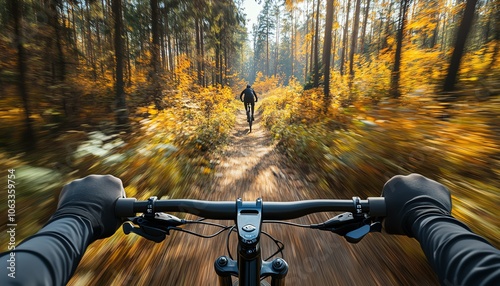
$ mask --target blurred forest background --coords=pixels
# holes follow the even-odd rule
[[[243,0],[0,0],[0,163],[7,177],[7,169],[17,169],[16,215],[23,227],[19,229],[18,240],[36,232],[56,208],[58,191],[64,183],[91,173],[109,173],[123,179],[128,195],[144,198],[150,195],[181,197],[194,185],[201,186],[214,175],[212,155],[225,144],[236,119],[236,110],[242,107],[236,98],[248,82],[259,95],[258,115],[283,153],[306,173],[313,183],[336,197],[379,194],[384,182],[395,174],[421,173],[445,184],[452,190],[455,215],[500,248],[500,225],[497,214],[500,201],[500,60],[500,2],[493,0],[258,0],[263,8],[252,28],[247,30]],[[2,196],[0,221],[6,225],[6,196]]]

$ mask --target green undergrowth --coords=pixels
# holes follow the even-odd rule
[[[452,193],[455,215],[464,221],[476,231],[490,239],[496,246],[500,246],[500,228],[496,212],[500,197],[499,191],[500,155],[498,148],[500,141],[496,119],[499,113],[500,100],[495,97],[480,102],[466,98],[447,109],[426,95],[408,96],[396,102],[384,101],[374,104],[370,97],[366,102],[361,99],[347,108],[333,100],[326,113],[321,90],[311,90],[303,91],[298,88],[289,87],[272,90],[261,105],[263,121],[283,152],[307,174],[307,178],[333,197],[368,196],[379,196],[384,183],[395,174],[419,173],[436,180],[448,186]]]

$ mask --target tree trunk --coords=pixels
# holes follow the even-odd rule
[[[164,24],[165,26],[164,19],[164,14],[163,16],[164,11],[165,10],[161,9],[159,11],[160,15],[159,18],[160,24],[159,22],[160,41],[161,61],[161,70],[164,71],[165,71],[166,67],[166,54],[165,39],[165,35]]]
[[[380,27],[380,31],[379,42],[380,43],[379,50],[385,49],[388,45],[387,40],[390,34],[391,21],[387,20],[386,24],[385,22],[385,27]],[[394,1],[390,0],[389,6],[387,14],[387,19],[391,19],[392,17],[392,10],[394,3]],[[382,35],[383,31],[385,33]],[[405,1],[407,0],[402,0]]]
[[[345,6],[346,12],[346,16],[343,34],[342,50],[340,62],[340,74],[344,76],[344,71],[345,59],[348,42],[348,35],[349,13],[350,12],[351,0],[348,0],[348,3],[346,7]]]
[[[351,44],[349,60],[349,72],[350,76],[349,81],[349,86],[351,86],[353,78],[354,78],[354,55],[356,51],[357,46],[356,48],[357,43],[359,26],[360,12],[361,0],[357,0],[356,2],[355,13],[354,25],[353,27]]]
[[[168,61],[169,65],[168,67],[171,73],[172,72],[173,74],[175,64],[174,59],[172,44],[170,27],[169,26],[169,16],[168,14],[169,12],[166,8],[165,13],[166,32],[167,38],[167,43]]]
[[[76,4],[71,4],[71,16],[72,30],[73,42],[72,40],[73,46],[73,53],[76,59],[76,63],[78,63],[79,62],[78,57],[79,59],[77,35],[75,19],[75,10],[74,5]]]
[[[330,100],[330,60],[331,56],[332,36],[332,30],[334,10],[334,0],[327,0],[326,9],[326,21],[323,52],[324,76],[324,86],[325,108],[325,113],[328,109],[328,107]]]
[[[215,48],[215,84],[221,84],[220,73],[219,74],[220,58],[220,44],[217,44]]]
[[[151,56],[152,54],[151,66],[155,74],[160,72],[160,64],[159,49],[160,51],[159,31],[158,0],[150,0],[151,12],[151,25],[152,43]]]
[[[124,60],[123,49],[122,26],[123,28],[122,19],[122,11],[121,0],[112,0],[112,10],[114,22],[114,28],[115,36],[114,34],[115,56],[116,65],[115,70],[116,70],[115,89],[115,101],[116,105],[115,109],[116,123],[119,129],[128,129],[128,113],[126,103],[124,88],[123,72]]]
[[[362,25],[361,41],[360,46],[358,50],[363,54],[366,53],[365,44],[366,29],[368,20],[370,4],[370,0],[367,0],[366,6],[365,7],[364,16],[363,27]]]
[[[266,77],[269,77],[270,73],[269,75],[269,36],[270,30],[269,23],[269,19],[267,19],[268,22],[266,26]]]
[[[307,0],[306,3],[306,21],[305,25],[306,27],[306,31],[305,33],[306,37],[305,42],[306,40],[305,46],[306,44],[305,51],[305,57],[304,82],[307,82],[308,80],[309,70],[309,66],[308,57],[309,57],[308,53],[309,47],[308,48],[309,41],[307,40],[307,36],[309,33],[309,10],[309,1]]]
[[[280,42],[279,44],[280,38],[280,18],[279,9],[280,8],[276,7],[276,26],[275,31],[276,29],[275,49],[274,68],[274,76],[277,76],[278,71],[279,53],[279,48]]]
[[[310,56],[308,57],[310,57],[309,62],[310,60],[309,67],[308,76],[310,77],[313,75],[314,65],[314,61],[313,63],[314,57],[314,42],[311,38]],[[314,20],[314,7],[315,1],[313,0],[312,7],[311,27],[311,33],[314,38],[315,33],[314,26],[315,21]],[[312,78],[309,78],[310,82],[312,79]],[[320,0],[315,0],[318,1]]]
[[[128,36],[125,37],[126,41],[125,46],[126,44],[127,58],[127,85],[130,86],[132,85],[132,71],[130,55],[130,41]]]
[[[201,55],[201,40],[200,23],[199,18],[196,14],[195,19],[195,38],[196,54],[197,74],[197,81],[199,85],[203,85],[202,80],[202,73],[201,60],[202,62]]]
[[[320,70],[319,65],[319,16],[320,0],[317,0],[316,15],[315,31],[314,50],[314,79],[313,86],[318,88],[319,84],[320,75],[319,70]]]
[[[204,32],[204,28],[203,24],[201,24],[200,29],[200,41],[201,57],[201,61],[202,79],[202,86],[206,87],[207,86],[207,82],[205,68],[205,55],[204,48],[205,50],[204,41],[204,36],[203,38]]]
[[[400,70],[401,60],[402,46],[404,35],[405,25],[406,19],[406,15],[410,0],[403,0],[401,4],[400,10],[399,21],[399,27],[397,35],[397,44],[393,69],[391,75],[391,96],[394,98],[400,98]]]
[[[456,39],[452,56],[450,60],[450,64],[448,68],[448,72],[444,82],[443,89],[444,92],[450,92],[454,90],[462,56],[464,51],[468,33],[469,33],[473,21],[477,0],[467,0],[466,5],[462,20],[457,33]]]
[[[8,5],[10,6],[13,24],[12,24],[14,31],[15,42],[17,49],[18,57],[18,61],[17,65],[19,74],[18,81],[18,87],[22,101],[25,113],[25,130],[23,131],[22,142],[22,146],[27,150],[33,150],[36,146],[36,139],[34,131],[33,124],[31,117],[31,112],[29,104],[29,96],[26,87],[26,73],[27,75],[26,57],[23,40],[21,24],[22,10],[22,2],[19,0],[9,0]]]
[[[86,13],[85,17],[87,21],[86,20],[86,24],[87,32],[86,30],[87,40],[87,53],[86,57],[89,59],[89,63],[92,68],[92,78],[94,82],[97,80],[97,69],[95,55],[92,36],[91,18],[90,13],[89,1],[86,1]]]
[[[494,36],[492,40],[494,44],[494,48],[491,61],[490,62],[488,68],[491,72],[493,70],[495,63],[498,59],[499,50],[500,42],[500,3],[497,1],[494,6],[496,11],[495,15],[495,19],[493,20],[495,24],[494,32]]]
[[[59,22],[59,15],[56,4],[57,5],[55,0],[51,0],[49,7],[50,11],[48,17],[49,15],[49,21],[48,19],[50,25],[54,31],[55,38],[55,42],[57,53],[55,66],[57,67],[56,72],[56,79],[61,82],[64,82],[66,73],[64,55],[62,46],[61,35],[61,30]]]
[[[152,57],[151,62],[151,66],[153,71],[152,74],[153,98],[155,105],[157,110],[163,110],[162,97],[160,78],[161,69],[160,52],[160,44],[159,25],[158,0],[150,0],[151,12],[151,19],[152,23],[151,28],[152,40],[151,53]]]
[[[434,29],[431,37],[429,43],[428,47],[433,50],[436,46],[439,33],[440,23],[440,19],[439,7],[438,9],[439,4],[433,1],[431,2],[433,13],[433,20],[435,24],[435,28]]]
[[[294,77],[294,70],[295,52],[295,39],[296,41],[295,33],[296,29],[295,24],[295,10],[293,10],[291,14],[291,24],[292,22],[291,29],[291,52],[291,77]]]

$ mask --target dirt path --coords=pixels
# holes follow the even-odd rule
[[[287,285],[436,285],[437,283],[420,250],[418,243],[413,240],[379,234],[372,234],[356,245],[349,244],[342,238],[330,233],[302,229],[286,226],[265,224],[262,229],[285,243],[285,259],[289,265],[289,273],[287,277]],[[221,152],[220,158],[216,159],[219,163],[215,169],[215,178],[209,190],[192,192],[192,197],[211,200],[234,200],[238,197],[248,200],[254,200],[260,196],[265,201],[285,201],[314,198],[318,198],[320,194],[305,178],[306,176],[289,164],[286,158],[276,151],[270,136],[261,125],[260,117],[256,116],[253,133],[249,133],[243,109],[237,115],[237,123],[231,136],[229,145]],[[150,262],[148,274],[144,273],[143,282],[150,285],[217,285],[217,277],[213,269],[213,263],[218,256],[226,254],[225,244],[226,234],[213,239],[204,239],[180,233],[174,233],[162,247],[163,254]],[[275,250],[274,244],[264,236],[262,243],[263,255],[269,254]],[[318,222],[329,217],[325,214],[300,219],[299,222]],[[202,227],[195,228],[206,233],[214,232],[213,228]]]
[[[221,154],[220,159],[220,163],[216,169],[216,179],[212,188],[223,197],[232,200],[237,197],[241,197],[245,200],[254,200],[260,196],[265,200],[295,200],[300,196],[299,192],[285,193],[283,191],[289,189],[303,189],[304,182],[298,179],[291,168],[285,163],[286,161],[276,150],[270,136],[262,125],[258,114],[255,115],[257,119],[253,125],[253,131],[249,133],[248,123],[244,120],[245,115],[242,109],[238,114],[238,120],[230,139],[230,143]]]

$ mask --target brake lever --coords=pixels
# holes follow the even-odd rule
[[[350,243],[356,243],[360,241],[365,235],[371,232],[381,232],[381,223],[379,222],[375,222],[371,224],[367,223],[356,229],[351,231],[344,236],[346,240]]]
[[[363,214],[358,214],[354,215],[350,212],[346,212],[338,215],[328,220],[323,223],[310,226],[313,228],[332,232],[342,236],[350,243],[356,243],[360,241],[364,236],[370,232],[381,232],[381,226],[380,222],[376,221],[374,223],[370,223],[370,218]]]
[[[164,213],[156,213],[153,215],[143,215],[136,217],[132,217],[128,219],[129,221],[123,224],[123,229],[124,233],[128,235],[132,232],[141,236],[147,239],[158,243],[163,241],[169,233],[170,230],[175,228],[186,223],[186,221],[178,218],[172,215]],[[134,224],[138,225],[139,227],[134,226]]]
[[[322,223],[310,226],[313,228],[333,232],[339,235],[344,236],[351,231],[359,227],[365,218],[366,217],[358,215],[354,216],[351,212],[347,212],[338,215]]]

